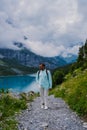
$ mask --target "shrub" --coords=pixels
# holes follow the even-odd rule
[[[62,83],[64,79],[64,73],[61,71],[55,71],[53,75],[53,84],[54,86]]]

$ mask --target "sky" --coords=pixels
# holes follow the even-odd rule
[[[82,45],[82,41],[84,44],[87,37],[87,0],[0,0],[0,48],[4,47],[6,48],[19,49],[15,46],[14,46],[13,42],[22,42],[24,45],[26,47],[33,52],[40,55],[49,57],[56,56],[60,55],[65,57],[70,55],[68,54],[78,54],[79,47]],[[24,36],[28,37],[26,38],[28,39],[24,40]]]

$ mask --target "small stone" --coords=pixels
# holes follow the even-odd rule
[[[48,127],[48,123],[44,123],[43,122],[42,127]]]
[[[34,124],[32,123],[34,122],[30,121],[31,124]]]
[[[87,128],[87,122],[84,122],[83,125],[84,128]]]
[[[27,128],[24,128],[24,130],[27,130]]]

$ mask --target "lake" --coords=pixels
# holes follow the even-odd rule
[[[39,90],[38,85],[36,83],[35,79],[35,75],[26,75],[24,76],[1,76],[0,79],[0,88],[8,89],[13,92],[19,92],[17,93],[22,92],[27,92],[31,91],[38,92]]]

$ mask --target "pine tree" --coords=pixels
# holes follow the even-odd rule
[[[79,52],[77,62],[77,66],[80,67],[87,68],[87,39],[85,43],[82,47],[79,48]]]
[[[79,47],[79,52],[77,61],[78,63],[78,64],[82,65],[84,61],[84,56],[83,49],[83,45],[80,49]]]
[[[85,54],[85,58],[87,61],[87,38],[86,40],[84,48]]]

